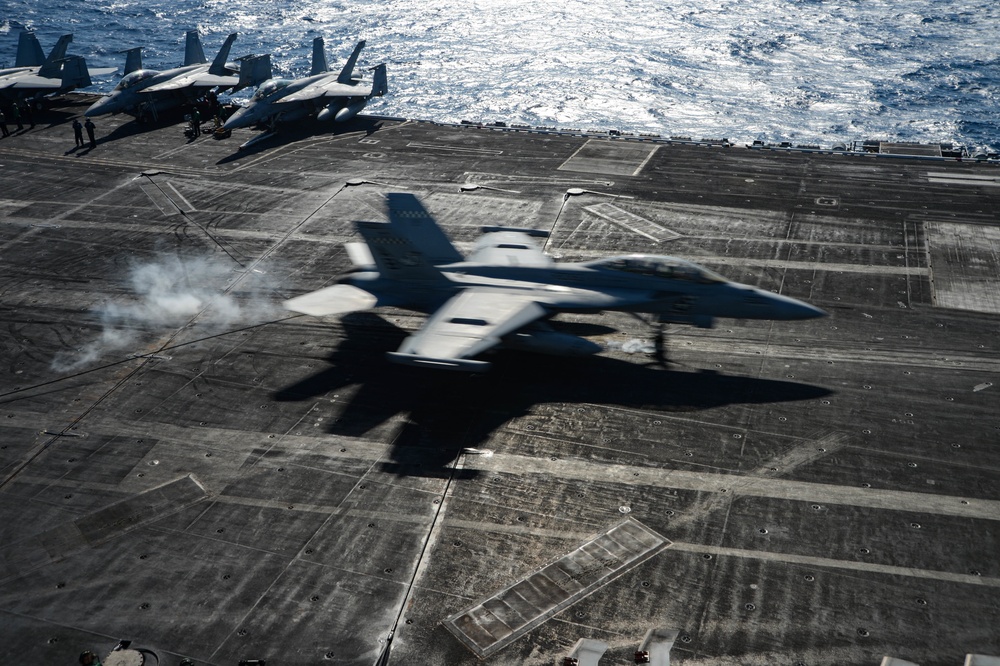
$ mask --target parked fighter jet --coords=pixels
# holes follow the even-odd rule
[[[92,85],[91,74],[102,75],[115,72],[117,68],[88,69],[84,58],[80,56],[66,56],[67,47],[72,40],[72,34],[62,35],[46,59],[35,34],[28,31],[22,31],[19,36],[18,48],[14,68],[0,70],[0,98],[9,101],[39,97],[53,93],[62,93]]]
[[[407,338],[389,359],[403,364],[469,371],[484,371],[491,363],[473,358],[497,346],[561,355],[586,355],[601,351],[602,347],[589,340],[554,330],[545,321],[560,311],[579,312],[613,310],[653,314],[662,323],[679,323],[709,328],[717,317],[778,320],[807,319],[826,315],[823,311],[800,301],[729,280],[701,266],[675,257],[636,254],[576,263],[556,263],[536,246],[533,237],[546,237],[548,232],[500,227],[486,227],[471,256],[462,257],[413,194],[388,194],[389,223],[356,222],[365,243],[348,243],[346,249],[356,268],[333,286],[291,299],[283,304],[290,310],[315,316],[340,314],[383,306],[399,307],[431,314],[422,329]]]
[[[365,40],[359,42],[340,73],[336,75],[329,71],[324,52],[323,37],[317,37],[313,43],[312,69],[308,77],[293,80],[285,79],[272,79],[262,84],[255,93],[249,103],[231,116],[224,125],[225,129],[248,127],[264,122],[288,122],[315,115],[318,120],[346,121],[361,111],[372,97],[385,95],[387,91],[386,67],[383,63],[375,67],[372,81],[368,83],[352,75],[358,56],[365,45]]]
[[[271,77],[269,56],[252,56],[244,59],[239,72],[227,62],[232,45],[237,37],[236,32],[229,35],[213,62],[209,65],[205,57],[197,31],[189,31],[186,36],[185,60],[183,66],[163,71],[142,69],[140,48],[128,49],[124,76],[111,94],[97,101],[86,110],[85,115],[90,117],[123,112],[138,116],[148,113],[153,116],[167,109],[191,103],[213,89],[237,89],[258,83]]]

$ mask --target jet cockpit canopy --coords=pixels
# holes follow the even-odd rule
[[[675,257],[637,254],[636,255],[620,256],[589,262],[588,267],[599,268],[636,274],[691,281],[702,284],[727,283],[727,279],[705,268]]]
[[[272,95],[277,91],[286,87],[293,82],[292,80],[286,79],[270,79],[262,84],[260,86],[252,97],[252,101],[258,101]]]
[[[131,87],[158,74],[159,72],[152,70],[138,70],[128,74],[120,80],[116,86],[116,90],[123,90]]]

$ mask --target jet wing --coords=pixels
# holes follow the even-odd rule
[[[354,85],[337,83],[332,74],[329,80],[324,80],[313,83],[275,101],[276,104],[294,103],[325,98],[342,97],[363,97],[371,94],[372,87],[370,83],[366,85]]]
[[[554,265],[554,260],[543,253],[534,242],[528,233],[515,231],[500,231],[485,234],[479,239],[473,251],[467,259],[469,262],[510,266],[547,267]]]
[[[536,300],[532,292],[482,288],[468,288],[453,297],[434,313],[420,330],[406,339],[397,352],[390,354],[392,361],[412,365],[436,366],[447,369],[466,370],[484,370],[490,366],[488,362],[469,360],[473,357],[499,344],[503,336],[547,315],[547,311]]]
[[[144,88],[141,92],[146,93],[152,93],[184,89],[195,86],[202,87],[213,87],[217,86],[226,87],[235,86],[238,82],[238,77],[234,76],[219,76],[210,74],[206,72],[183,75],[155,85]]]
[[[62,86],[61,79],[45,77],[29,74],[10,79],[8,84],[3,87],[18,89],[57,89]]]

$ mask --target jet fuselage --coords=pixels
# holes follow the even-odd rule
[[[360,271],[346,275],[341,281],[378,295],[394,305],[429,313],[434,311],[457,292],[472,287],[539,294],[539,300],[554,311],[572,311],[581,312],[607,310],[641,312],[657,315],[664,321],[674,321],[708,327],[716,317],[781,320],[807,319],[826,315],[823,311],[803,302],[751,286],[730,281],[695,264],[671,257],[644,255],[630,255],[587,262],[558,264],[547,267],[529,267],[486,265],[466,262],[437,267],[446,281],[432,281],[420,286],[384,279],[377,271]]]

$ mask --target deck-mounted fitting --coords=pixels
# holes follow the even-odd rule
[[[601,641],[594,639],[579,639],[568,656],[563,659],[563,666],[597,666],[601,657],[608,648],[607,644]]]
[[[678,630],[666,628],[653,628],[647,632],[635,653],[635,664],[652,664],[656,666],[669,666],[670,662],[669,653],[679,634]]]

